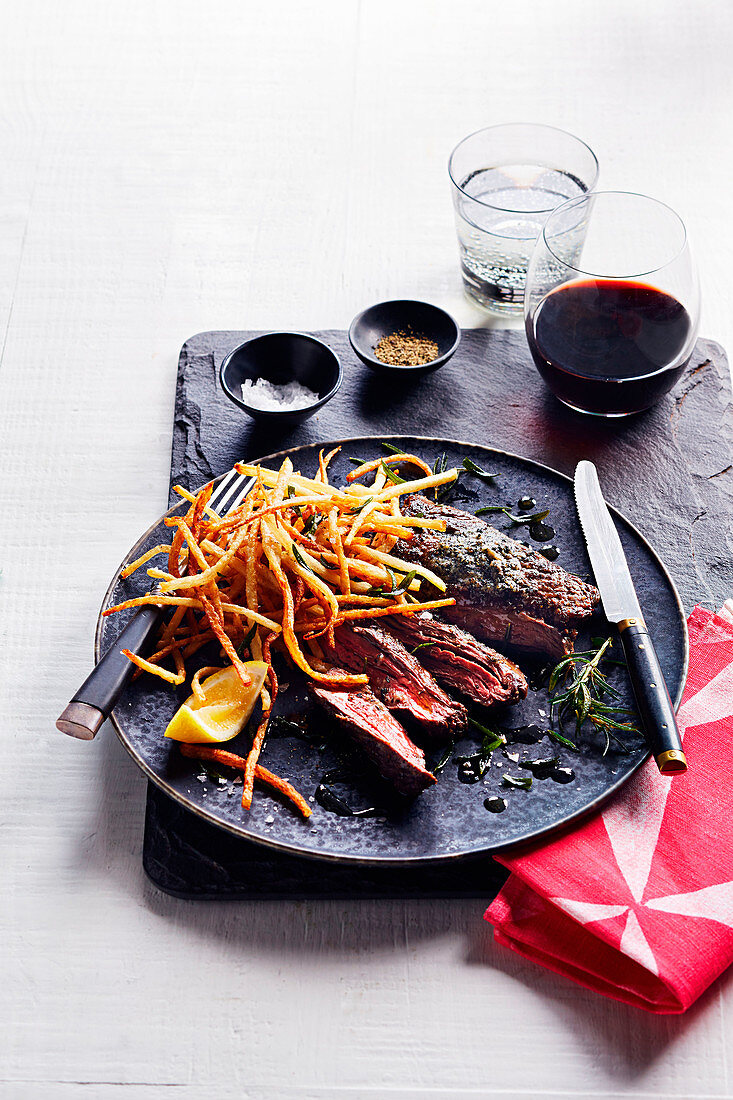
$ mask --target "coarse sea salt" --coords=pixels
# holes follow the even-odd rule
[[[241,386],[243,400],[251,407],[266,411],[284,411],[304,409],[319,401],[319,394],[295,381],[282,385],[275,385],[263,377],[256,380],[247,379]]]

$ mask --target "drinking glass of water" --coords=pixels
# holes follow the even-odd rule
[[[535,243],[549,214],[562,203],[594,189],[598,175],[598,162],[591,148],[573,135],[549,126],[526,124],[507,124],[482,129],[460,141],[450,156],[449,167],[460,252],[461,270],[466,294],[480,306],[498,315],[522,315],[526,274]],[[579,252],[583,241],[579,236],[577,244]]]

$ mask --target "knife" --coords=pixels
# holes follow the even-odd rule
[[[687,771],[687,763],[669,694],[652,641],[647,630],[619,536],[610,515],[601,491],[596,468],[592,462],[583,460],[576,467],[574,483],[577,509],[604,610],[609,622],[616,624],[620,633],[632,686],[646,739],[661,773],[668,776]]]

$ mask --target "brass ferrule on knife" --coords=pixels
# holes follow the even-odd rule
[[[635,617],[621,620],[618,624],[618,630],[622,632],[630,627],[637,626],[642,630],[646,632],[647,628],[644,619],[640,615]]]
[[[661,774],[668,775],[672,775],[681,773],[687,771],[687,763],[685,755],[681,750],[674,749],[670,749],[656,756],[656,760],[658,768]]]

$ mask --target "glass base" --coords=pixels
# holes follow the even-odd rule
[[[618,419],[636,415],[646,410],[636,410],[625,412],[604,412],[584,409],[573,404],[553,393],[553,396],[566,407],[578,413],[585,415],[608,419]]]
[[[497,317],[509,317],[517,319],[523,318],[523,299],[503,300],[498,297],[492,297],[481,292],[474,283],[468,281],[464,275],[463,280],[464,293],[469,300],[483,310]]]

